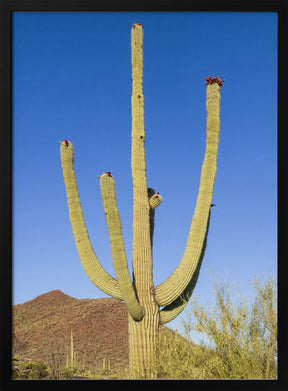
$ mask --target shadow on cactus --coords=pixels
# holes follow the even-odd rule
[[[132,135],[131,162],[133,185],[133,243],[132,254],[133,280],[129,273],[119,213],[117,205],[114,179],[111,172],[104,172],[99,178],[102,197],[110,239],[113,263],[116,279],[104,270],[92,247],[83,216],[74,169],[74,152],[72,142],[67,139],[60,143],[61,159],[69,209],[69,213],[75,241],[82,265],[92,282],[105,293],[126,303],[129,314],[129,360],[130,378],[156,378],[157,374],[153,370],[156,357],[159,326],[171,321],[182,311],[189,300],[197,281],[206,245],[209,224],[211,204],[216,171],[220,123],[219,116],[221,79],[207,83],[207,95],[206,106],[207,110],[206,149],[202,169],[198,196],[184,254],[178,266],[164,282],[155,287],[153,281],[153,268],[152,249],[155,212],[162,202],[162,196],[147,186],[145,152],[144,104],[143,87],[143,25],[134,23],[131,30],[132,76]]]

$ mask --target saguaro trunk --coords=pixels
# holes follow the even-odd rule
[[[155,305],[149,310],[152,311],[139,322],[135,322],[133,318],[129,315],[128,325],[129,335],[129,370],[131,379],[142,379],[149,378],[151,379],[156,378],[157,374],[155,371],[155,362],[157,359],[156,354],[159,329],[159,307]]]
[[[145,149],[144,106],[143,83],[143,31],[142,26],[134,24],[131,31],[131,51],[132,73],[133,84],[132,85],[132,97],[131,101],[132,109],[132,135],[131,162],[133,185],[133,250],[133,266],[134,282],[137,292],[139,301],[144,310],[144,317],[140,322],[136,322],[133,318],[129,316],[129,332],[130,370],[132,377],[139,378],[153,377],[151,370],[153,360],[156,350],[156,343],[159,325],[159,307],[154,298],[154,291],[152,267],[152,250],[150,226],[150,208],[147,185],[146,174]]]

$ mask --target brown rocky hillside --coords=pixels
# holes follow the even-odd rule
[[[110,298],[98,299],[75,299],[57,289],[39,296],[34,299],[23,304],[13,305],[13,354],[19,357],[42,361],[46,365],[51,367],[51,361],[56,365],[65,366],[67,357],[70,359],[71,328],[73,333],[74,350],[77,354],[78,364],[93,372],[102,368],[109,363],[110,368],[127,367],[128,361],[128,315],[126,305],[118,300]],[[164,327],[163,329],[172,333],[170,329]]]
[[[125,304],[112,298],[98,299],[75,299],[58,290],[53,290],[25,303],[13,306],[13,353],[49,364],[53,354],[66,362],[67,354],[70,359],[70,334],[73,329],[74,350],[77,354],[79,365],[84,364],[87,369],[95,370],[95,366],[103,367],[103,360],[109,360],[113,365],[119,363],[124,365],[128,363],[128,347],[127,312]]]

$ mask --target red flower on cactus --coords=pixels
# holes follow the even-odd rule
[[[67,148],[69,144],[69,143],[67,139],[65,139],[64,142],[66,146]]]
[[[207,85],[217,83],[221,88],[223,85],[224,80],[221,80],[219,76],[217,77],[216,77],[212,76],[214,77],[209,77],[205,78],[206,84]]]
[[[112,177],[112,173],[109,171],[107,171],[106,174],[110,177]]]

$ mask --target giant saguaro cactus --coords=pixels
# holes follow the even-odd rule
[[[78,252],[83,266],[88,276],[96,286],[109,295],[126,303],[128,310],[129,334],[129,357],[131,378],[152,378],[156,376],[153,370],[157,346],[159,326],[171,321],[183,310],[191,295],[198,277],[206,245],[210,216],[210,210],[215,177],[220,125],[219,114],[221,79],[212,77],[207,78],[207,127],[206,150],[201,175],[198,197],[183,257],[178,266],[168,279],[158,286],[154,287],[153,280],[153,270],[152,249],[155,209],[162,201],[161,195],[147,186],[145,154],[144,104],[143,87],[143,25],[133,24],[131,32],[132,66],[133,85],[132,90],[132,148],[131,161],[133,185],[133,252],[132,256],[133,280],[129,273],[116,198],[114,178],[109,171],[100,176],[100,185],[110,240],[116,279],[109,275],[102,267],[92,247],[85,224],[79,197],[73,164],[74,160],[73,144],[67,139],[60,143],[61,158],[71,223]]]

